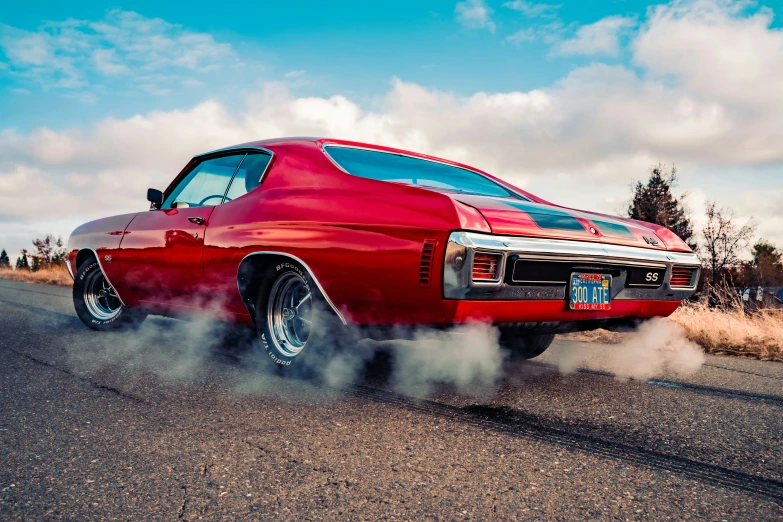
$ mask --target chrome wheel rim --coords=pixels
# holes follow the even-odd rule
[[[293,357],[299,354],[305,347],[311,332],[313,310],[312,305],[312,295],[306,282],[298,273],[290,272],[282,275],[276,280],[270,292],[270,297],[268,303],[268,323],[274,347],[283,355],[287,357]]]
[[[87,275],[84,287],[84,301],[88,310],[96,319],[104,321],[109,320],[117,316],[122,308],[122,304],[115,290],[108,282],[103,274],[100,270],[94,270]]]

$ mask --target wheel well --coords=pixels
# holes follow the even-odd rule
[[[272,272],[275,265],[280,262],[291,259],[286,256],[271,254],[254,254],[246,257],[240,264],[237,275],[237,283],[240,295],[254,323],[256,316],[256,302],[259,290],[263,282]]]
[[[76,260],[76,267],[74,271],[74,276],[81,265],[87,260],[94,257],[97,261],[97,256],[93,250],[85,248],[81,250],[77,253]]]

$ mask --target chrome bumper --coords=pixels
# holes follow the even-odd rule
[[[625,287],[625,275],[613,281],[612,299],[641,300],[682,300],[692,295],[696,288],[701,264],[696,254],[589,242],[491,235],[472,232],[459,231],[451,233],[446,249],[443,278],[443,291],[445,299],[494,299],[523,300],[566,299],[566,285],[511,285],[506,282],[506,265],[512,255],[528,260],[539,261],[594,263],[605,265],[658,268],[666,270],[663,283],[659,288],[639,288]],[[472,278],[473,257],[477,252],[501,255],[501,261],[498,271],[500,277],[494,281],[477,281]],[[690,287],[671,287],[669,283],[673,266],[697,268]]]

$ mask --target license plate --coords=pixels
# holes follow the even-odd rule
[[[609,310],[611,307],[611,280],[612,276],[607,274],[583,273],[571,273],[570,296],[570,308],[573,310]]]

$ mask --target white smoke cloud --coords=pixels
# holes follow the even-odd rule
[[[478,323],[459,326],[447,331],[431,331],[423,330],[417,333],[412,341],[404,342],[400,341],[393,343],[394,366],[391,382],[394,389],[401,392],[420,396],[427,395],[435,386],[444,384],[451,385],[460,393],[482,396],[490,394],[502,373],[503,355],[498,340],[499,335],[497,329],[490,325]]]
[[[631,378],[641,380],[668,376],[683,377],[691,375],[700,369],[705,361],[704,353],[699,346],[687,339],[682,328],[674,322],[659,318],[655,318],[642,324],[637,331],[628,335],[620,344],[602,345],[593,345],[581,343],[569,343],[550,353],[547,359],[555,364],[562,373],[568,373],[580,369],[587,369],[608,372],[623,380]]]

